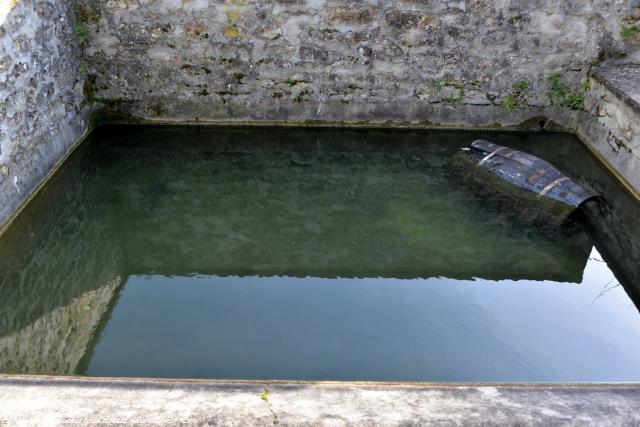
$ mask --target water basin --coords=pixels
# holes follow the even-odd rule
[[[638,205],[574,137],[562,134],[239,128],[112,126],[95,130],[0,237],[0,372],[113,376],[248,379],[524,382],[634,382],[640,380],[640,315],[634,303],[637,299]],[[449,167],[452,154],[479,137],[535,154],[559,167],[583,185],[607,196],[607,209],[588,218],[574,217],[571,227],[549,234],[520,222],[513,208],[493,204],[465,186]]]

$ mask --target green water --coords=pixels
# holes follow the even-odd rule
[[[559,134],[478,134],[457,132],[300,130],[140,127],[108,127],[96,129],[0,239],[0,372],[118,376],[276,379],[455,381],[639,381],[640,373],[640,316],[631,298],[637,295],[637,205],[574,138]],[[608,210],[553,233],[520,222],[514,213],[521,207],[497,205],[467,188],[450,167],[451,156],[478,136],[530,152],[549,160],[594,190],[607,195]]]

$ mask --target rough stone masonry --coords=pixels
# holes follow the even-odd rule
[[[74,34],[75,10],[73,3],[65,1],[19,0],[0,2],[3,8],[0,12],[0,226],[11,215],[61,159],[69,148],[83,132],[86,126],[81,113],[83,78],[78,69],[78,64],[81,53]]]
[[[527,82],[526,101],[533,106],[549,105],[547,78],[555,72],[576,91],[585,79],[590,66],[609,54],[623,54],[627,49],[620,36],[624,19],[633,14],[633,5],[628,0],[606,1],[527,0],[365,1],[280,0],[276,1],[235,0],[223,1],[189,0],[78,0],[78,18],[86,26],[88,35],[83,42],[91,98],[145,118],[173,120],[215,120],[220,119],[279,120],[298,119],[417,120],[439,122],[416,113],[425,105],[437,104],[436,110],[463,105],[500,106],[506,97],[513,95],[515,82]]]

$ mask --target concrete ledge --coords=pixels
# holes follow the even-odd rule
[[[135,423],[165,425],[171,423],[239,425],[395,425],[399,424],[490,425],[637,425],[640,421],[640,385],[457,385],[390,383],[292,382],[271,382],[181,381],[126,379],[95,379],[72,377],[0,376],[0,423],[12,425],[100,424]]]
[[[623,100],[637,112],[640,113],[640,64],[621,64],[617,65],[606,65],[595,68],[591,75],[602,82],[608,89]]]
[[[595,150],[619,177],[629,183],[636,195],[640,195],[640,80],[640,65],[623,64],[621,65],[610,65],[594,70],[591,77],[591,88],[585,100],[585,106],[589,115],[585,120],[577,121],[577,132],[590,148]]]

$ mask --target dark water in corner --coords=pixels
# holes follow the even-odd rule
[[[96,130],[0,239],[0,372],[214,378],[454,381],[640,381],[640,315],[630,296],[637,300],[637,205],[573,137],[556,134],[488,134],[433,132],[112,127]],[[550,161],[595,190],[606,194],[610,210],[589,220],[589,226],[548,234],[520,223],[505,206],[493,205],[463,186],[449,167],[450,156],[479,136],[531,152]]]

